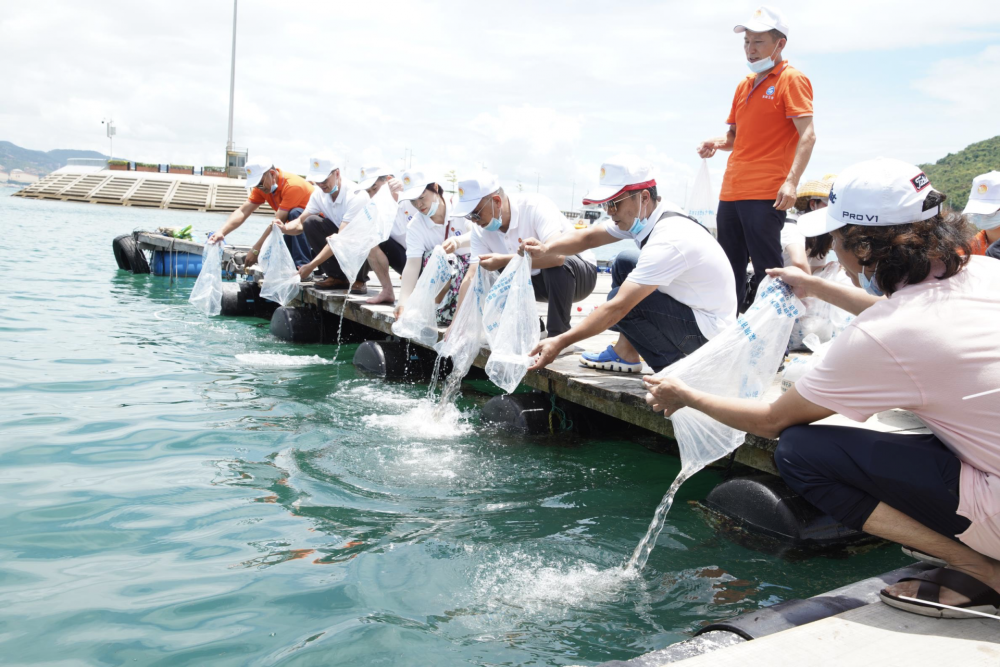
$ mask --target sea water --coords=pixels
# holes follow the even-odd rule
[[[695,506],[722,477],[706,470],[684,483],[642,572],[624,570],[680,462],[651,450],[656,438],[515,437],[482,426],[478,412],[487,397],[466,387],[442,419],[431,418],[436,406],[423,385],[391,384],[356,375],[350,363],[355,345],[291,345],[271,338],[266,321],[250,318],[206,318],[186,303],[194,279],[173,280],[117,271],[111,249],[112,237],[139,228],[193,224],[196,240],[220,226],[224,216],[17,199],[0,188],[0,312],[0,486],[0,654],[5,664],[322,665],[592,665],[609,659],[627,659],[684,639],[704,624],[785,600],[819,593],[908,562],[892,546],[846,558],[788,562],[737,546],[718,535]],[[256,239],[267,220],[254,217],[232,236],[238,243]]]

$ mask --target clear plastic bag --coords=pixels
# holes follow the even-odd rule
[[[448,260],[441,245],[435,247],[406,303],[401,316],[392,324],[392,333],[400,337],[410,339],[429,347],[434,346],[438,339],[439,331],[437,325],[437,307],[436,298],[454,277],[456,270]]]
[[[337,233],[328,238],[328,242],[341,268],[348,280],[355,281],[372,248],[387,240],[392,230],[398,207],[387,186],[383,186],[364,209],[356,220],[352,220]]]
[[[261,250],[259,261],[260,267],[264,274],[264,280],[260,295],[263,298],[287,306],[298,296],[300,289],[300,278],[281,231],[273,222],[271,232]]]
[[[487,296],[495,280],[496,273],[482,268],[475,261],[475,266],[469,270],[475,270],[475,275],[460,306],[457,311],[450,329],[448,339],[438,342],[434,347],[440,356],[452,358],[452,374],[462,378],[467,374],[486,339],[483,323],[483,310]]]
[[[688,214],[694,218],[712,232],[713,235],[717,235],[717,225],[716,221],[718,198],[714,193],[711,183],[707,160],[703,159],[702,164],[695,179],[686,207]]]
[[[818,298],[806,297],[801,300],[804,310],[803,314],[794,324],[789,343],[789,350],[805,350],[809,347],[804,342],[807,336],[815,335],[822,344],[831,340],[854,318],[849,313]],[[851,282],[838,262],[831,262],[814,272],[814,276],[834,282]]]
[[[738,320],[695,352],[662,370],[656,377],[677,377],[691,387],[715,395],[728,397],[762,399],[774,381],[785,352],[786,344],[795,320],[802,312],[802,303],[784,282],[771,278],[765,278],[751,307]],[[680,476],[686,478],[712,462],[729,454],[744,442],[745,433],[727,426],[692,408],[682,408],[671,416],[674,434],[679,446],[682,465]]]
[[[485,370],[491,381],[508,393],[513,392],[520,383],[533,361],[529,355],[540,339],[539,323],[531,279],[531,256],[516,255],[508,264],[487,295],[483,313],[484,327],[491,351]]]
[[[203,251],[202,266],[195,284],[189,297],[189,301],[208,316],[216,316],[221,314],[222,286],[222,265],[223,247],[222,243],[205,244]]]

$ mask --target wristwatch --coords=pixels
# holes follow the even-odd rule
[[[247,254],[252,253],[255,255],[257,255],[259,254],[259,250],[255,248],[251,248],[251,250],[247,252],[249,253]]]

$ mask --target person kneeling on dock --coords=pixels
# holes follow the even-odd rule
[[[624,239],[632,239],[638,248],[620,252],[612,265],[612,288],[606,301],[577,326],[561,335],[544,339],[532,353],[538,356],[532,371],[550,364],[565,347],[610,329],[620,334],[616,344],[599,353],[584,353],[580,364],[597,369],[640,373],[643,359],[656,371],[691,353],[736,320],[735,282],[725,253],[709,232],[675,205],[659,197],[650,166],[637,158],[625,156],[607,161],[601,168],[600,185],[583,200],[584,205],[599,204],[612,216],[605,224],[574,231],[547,243],[529,237],[520,246],[536,260],[555,255],[568,256]]]
[[[388,169],[380,167],[366,167],[361,170],[362,180],[359,184],[373,199],[382,187],[388,187],[392,196],[398,203],[397,213],[389,238],[371,250],[366,265],[371,267],[379,281],[381,289],[378,295],[367,299],[367,304],[394,304],[395,296],[389,272],[390,267],[401,275],[406,265],[406,229],[416,210],[410,201],[400,199],[404,186],[402,180],[396,178]],[[403,179],[408,179],[410,175],[403,173]],[[363,268],[363,273],[367,274],[367,270]]]
[[[455,276],[437,297],[438,309],[438,324],[443,326],[451,323],[457,307],[457,294],[469,268],[470,238],[468,223],[463,217],[455,217],[443,187],[438,182],[430,181],[421,172],[410,172],[403,175],[404,190],[400,195],[400,201],[408,201],[415,210],[406,232],[406,263],[402,274],[400,300],[394,311],[396,319],[400,317],[424,267],[436,246],[440,245],[448,256],[448,260],[456,270]]]
[[[918,167],[882,157],[844,169],[832,185],[829,208],[803,215],[798,224],[807,237],[832,232],[838,260],[863,290],[809,276],[796,268],[772,269],[768,273],[784,280],[801,296],[816,296],[858,315],[835,340],[823,359],[774,402],[714,396],[691,388],[675,378],[646,379],[653,408],[669,416],[683,407],[692,407],[733,428],[780,441],[773,457],[780,474],[795,492],[848,527],[903,544],[908,555],[940,565],[882,590],[884,603],[922,615],[967,618],[971,615],[934,605],[942,604],[994,615],[1000,613],[1000,444],[995,427],[1000,408],[1000,348],[994,339],[1000,318],[1000,263],[971,253],[971,230],[962,216],[941,210],[946,196],[932,189],[929,179]],[[932,432],[926,436],[813,423],[837,413],[860,422],[894,407],[912,411]]]
[[[455,213],[472,221],[471,255],[479,258],[479,266],[486,270],[497,271],[503,270],[519,250],[522,239],[531,238],[550,243],[574,227],[549,198],[536,194],[506,194],[495,176],[484,173],[479,177],[458,183],[459,201],[455,206]],[[548,302],[547,335],[553,337],[569,331],[572,304],[588,297],[595,289],[597,272],[596,260],[592,252],[587,250],[574,255],[549,254],[532,262],[532,283],[536,300]],[[466,283],[470,283],[476,273],[466,275]],[[464,285],[459,304],[466,289]]]
[[[249,216],[265,202],[275,211],[274,221],[281,227],[288,221],[296,220],[304,211],[314,190],[313,186],[297,175],[284,172],[276,167],[267,158],[261,158],[246,166],[248,199],[241,207],[231,213],[221,229],[210,236],[209,243],[221,242],[225,236],[243,224]],[[309,247],[304,241],[286,233],[284,239],[296,266],[299,267],[309,262]],[[271,231],[270,223],[263,234],[247,254],[243,265],[248,268],[256,264],[259,253]]]
[[[303,282],[310,280],[313,272],[319,267],[327,277],[313,285],[316,289],[333,290],[350,288],[350,294],[366,294],[367,268],[363,266],[358,276],[349,278],[344,274],[327,241],[328,237],[338,233],[341,228],[359,216],[370,200],[366,191],[353,182],[342,178],[339,162],[313,159],[310,163],[310,179],[316,179],[317,188],[310,199],[301,219],[280,227],[287,235],[303,235],[308,242],[312,259],[299,268],[300,277]]]

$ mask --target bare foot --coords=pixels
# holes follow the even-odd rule
[[[371,305],[384,304],[392,305],[395,301],[394,291],[390,290],[388,291],[384,290],[379,292],[376,296],[367,299],[366,303]]]

